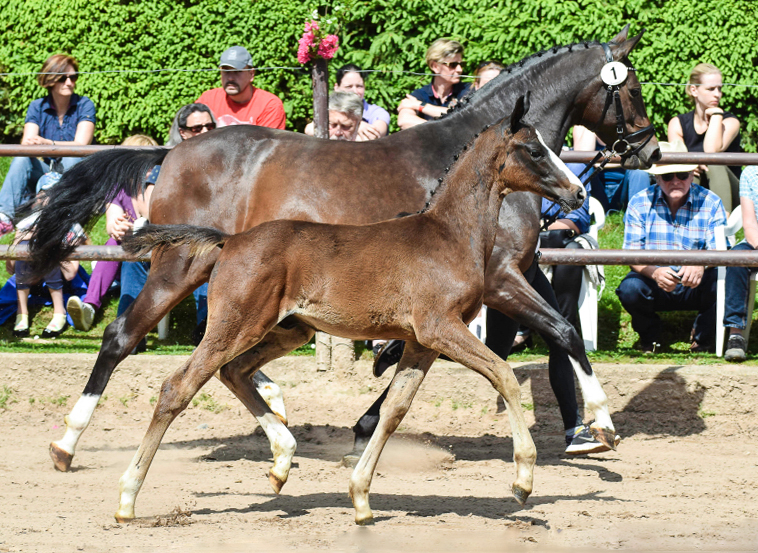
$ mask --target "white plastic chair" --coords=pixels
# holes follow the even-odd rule
[[[596,351],[598,343],[598,289],[587,277],[586,270],[583,273],[578,305],[578,310],[584,344],[586,351]],[[601,203],[595,197],[589,196],[589,212],[595,221],[590,227],[588,234],[598,241],[598,231],[604,227],[606,216]]]
[[[726,267],[717,267],[717,276],[716,353],[719,358],[724,354],[725,334],[726,329],[723,324],[725,309],[725,287]],[[740,207],[736,207],[730,216],[725,226],[718,227],[714,230],[717,250],[727,250],[728,240],[734,243],[736,234],[742,227],[742,215]],[[743,333],[746,341],[749,336],[751,325],[755,298],[757,273],[751,273],[749,281],[749,289],[746,327]]]
[[[486,343],[486,314],[487,308],[483,305],[476,317],[468,326],[469,329],[481,342]]]

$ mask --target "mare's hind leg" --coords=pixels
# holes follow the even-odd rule
[[[149,428],[129,467],[120,480],[120,502],[116,517],[119,522],[133,519],[135,501],[150,465],[165,433],[172,421],[183,411],[200,388],[220,369],[239,355],[253,347],[276,324],[278,304],[270,300],[261,305],[249,304],[250,311],[259,315],[252,321],[239,308],[227,309],[230,305],[244,306],[236,301],[240,298],[233,295],[227,303],[219,302],[213,306],[209,319],[208,331],[201,343],[184,366],[164,381]],[[254,290],[256,283],[250,283]]]
[[[391,382],[386,400],[382,406],[378,425],[350,478],[349,490],[356,512],[356,523],[360,525],[372,524],[373,517],[369,504],[369,490],[373,474],[380,455],[386,442],[399,425],[409,408],[416,393],[431,365],[438,356],[437,352],[426,348],[415,342],[407,341],[403,356],[398,365],[397,371]]]
[[[614,426],[610,416],[607,397],[594,372],[587,358],[583,342],[575,328],[543,299],[526,280],[523,274],[516,270],[502,270],[495,276],[488,273],[486,282],[488,286],[485,292],[484,303],[493,308],[540,333],[553,343],[567,352],[581,388],[586,407],[594,414],[595,419],[590,429],[597,439],[612,449],[616,449]],[[496,282],[497,288],[492,287]]]
[[[295,439],[285,425],[285,421],[278,411],[284,413],[280,394],[273,398],[264,398],[260,392],[262,387],[266,390],[273,383],[258,370],[265,364],[290,352],[309,341],[315,332],[310,327],[298,324],[291,328],[275,327],[255,346],[224,366],[218,373],[219,379],[235,394],[257,419],[270,441],[274,464],[269,473],[269,479],[273,489],[278,494],[287,480],[296,446]],[[251,385],[250,373],[257,377],[261,374],[265,380],[254,378]]]
[[[514,460],[516,465],[517,477],[512,486],[512,492],[519,503],[523,505],[532,491],[533,483],[533,470],[536,460],[536,449],[530,434],[523,414],[519,384],[509,364],[503,361],[472,334],[460,319],[440,321],[427,329],[417,329],[417,336],[420,342],[483,375],[503,397],[508,407],[508,412],[512,430],[514,445]]]
[[[66,431],[63,439],[50,443],[50,454],[56,469],[64,472],[69,469],[74,456],[77,443],[90,421],[96,406],[115,368],[170,309],[176,305],[204,280],[208,277],[215,261],[215,255],[190,258],[191,263],[183,249],[178,248],[154,254],[152,266],[145,286],[128,310],[106,327],[100,352],[88,382],[81,396],[70,413],[65,417]]]

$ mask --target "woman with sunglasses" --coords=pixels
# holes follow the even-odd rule
[[[74,93],[78,76],[78,63],[74,57],[58,53],[46,59],[37,78],[39,85],[47,91],[47,95],[32,102],[27,111],[21,145],[69,146],[85,146],[92,142],[95,126],[95,106],[89,98]],[[36,184],[42,175],[51,171],[54,161],[59,161],[49,158],[13,158],[0,193],[0,236],[13,230],[12,222],[19,206],[36,195]],[[55,172],[61,172],[78,162],[79,158],[63,157],[56,165]]]
[[[398,126],[403,130],[443,115],[468,92],[469,84],[461,83],[460,78],[463,72],[463,46],[456,41],[442,38],[435,41],[428,49],[426,55],[426,61],[429,68],[434,75],[431,83],[415,90],[399,103],[398,109]]]
[[[721,105],[723,82],[721,71],[715,66],[707,63],[700,63],[693,68],[685,90],[689,100],[693,104],[694,110],[674,117],[669,123],[667,133],[669,142],[682,141],[690,152],[716,153],[721,152],[742,152],[740,132],[740,121],[731,113],[724,110]],[[729,211],[740,206],[739,191],[739,179],[742,167],[736,166],[730,167],[714,165],[706,167],[700,164],[694,174],[700,178],[700,184],[713,191],[721,198],[725,208]]]
[[[183,141],[216,128],[217,124],[216,118],[209,107],[202,103],[194,103],[183,106],[179,109],[173,121],[169,134],[169,140],[166,145],[173,147]]]

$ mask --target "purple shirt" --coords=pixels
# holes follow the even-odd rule
[[[133,205],[132,198],[123,190],[119,190],[116,196],[110,203],[114,205],[118,206],[122,208],[126,214],[129,221],[133,222],[137,219],[137,215]]]
[[[377,120],[385,122],[389,128],[390,122],[390,115],[386,110],[374,104],[369,104],[364,98],[363,103],[363,113],[362,120],[372,125]]]

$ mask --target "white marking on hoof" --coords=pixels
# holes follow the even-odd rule
[[[259,371],[254,374],[253,380],[258,392],[274,414],[280,419],[282,423],[286,425],[288,421],[281,388],[274,382],[269,379]]]
[[[277,491],[272,480],[272,485],[278,494],[285,482],[286,483],[297,444],[295,439],[287,428],[275,414],[271,413],[267,413],[258,419],[260,424],[270,442],[272,454],[274,459],[274,464],[270,471],[270,477],[273,477],[280,482]]]
[[[101,395],[83,394],[79,399],[70,413],[64,419],[66,426],[66,431],[63,438],[53,443],[56,447],[72,456],[74,456],[77,443],[81,435],[88,425]]]
[[[586,374],[577,360],[570,356],[569,357],[578,379],[582,393],[587,409],[594,413],[595,421],[596,425],[611,431],[616,431],[609,413],[607,397],[598,380],[594,371],[590,376]]]

